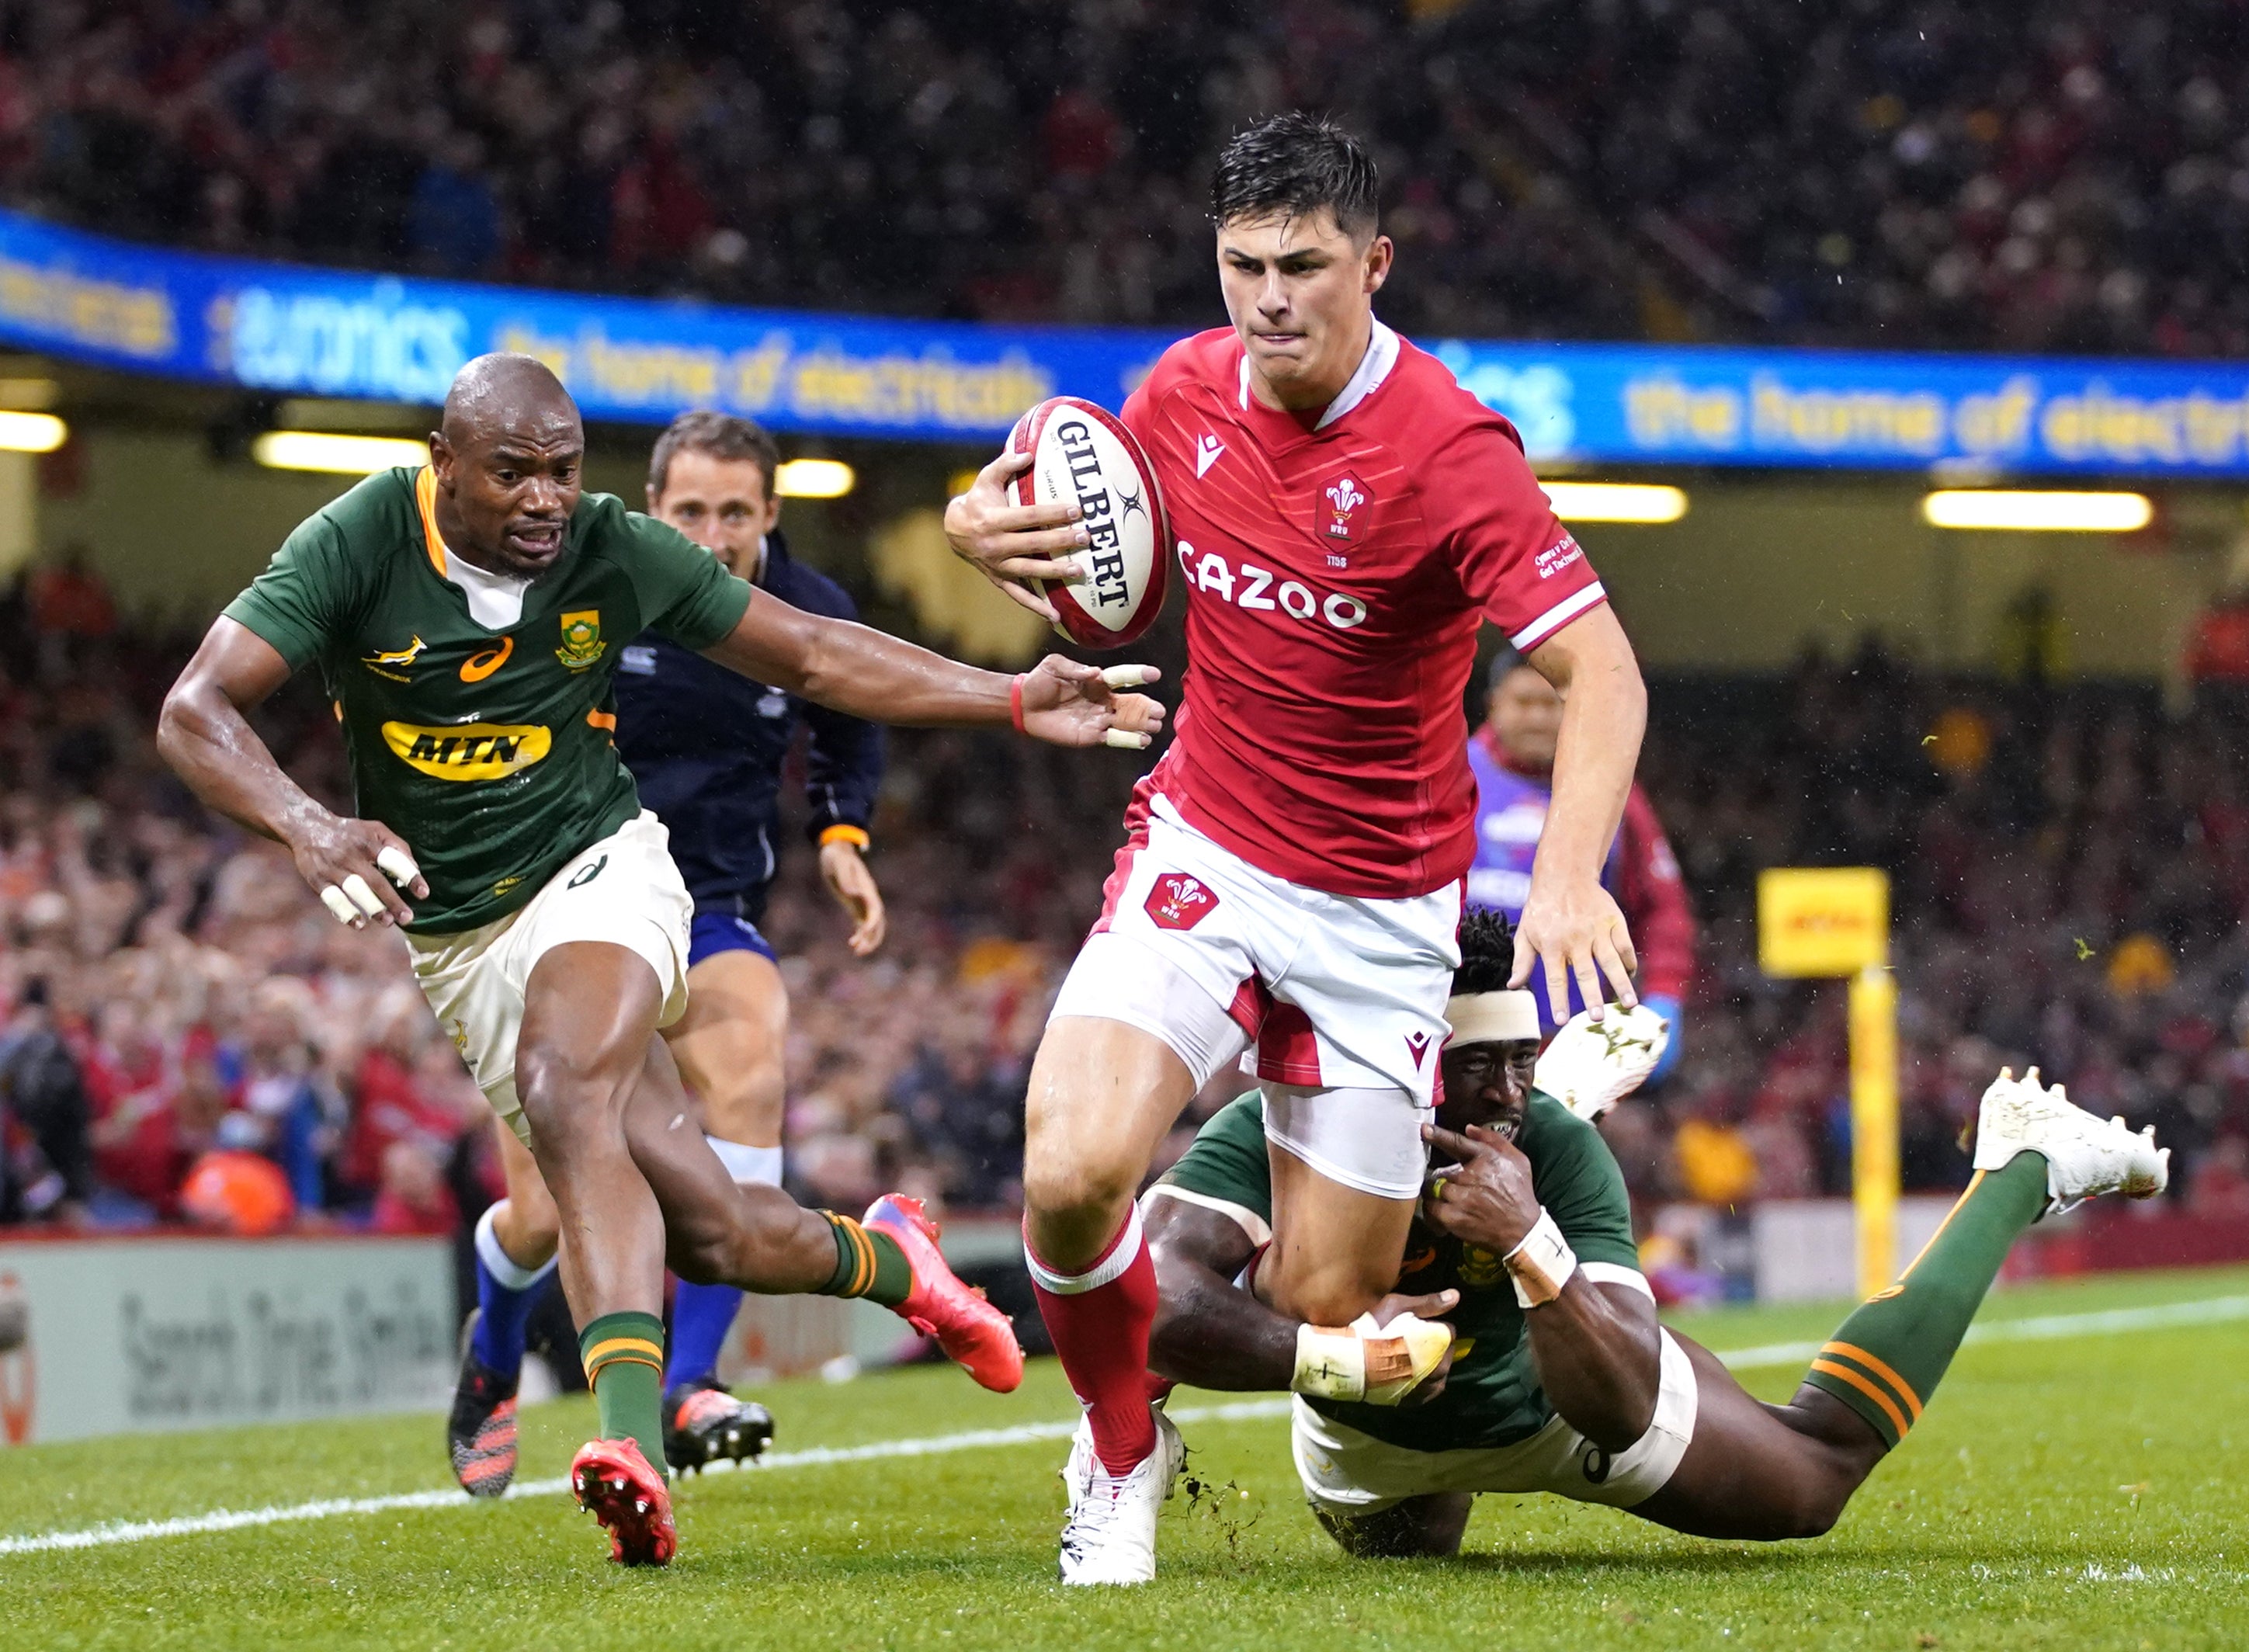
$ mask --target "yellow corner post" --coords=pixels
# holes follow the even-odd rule
[[[1765,974],[1780,978],[1848,978],[1854,1194],[1858,1270],[1862,1297],[1870,1297],[1888,1285],[1896,1266],[1895,1223],[1899,1195],[1898,1086],[1895,977],[1888,967],[1888,890],[1887,875],[1878,868],[1770,869],[1760,875],[1758,902],[1760,964]]]
[[[1885,966],[1868,966],[1850,978],[1849,1021],[1854,1199],[1860,1298],[1869,1298],[1890,1284],[1896,1270],[1896,1215],[1900,1193],[1895,975]]]

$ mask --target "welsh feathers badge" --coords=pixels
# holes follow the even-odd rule
[[[1323,490],[1323,534],[1331,540],[1347,540],[1354,537],[1354,514],[1362,513],[1370,499],[1365,485],[1353,475],[1347,472],[1329,483]]]

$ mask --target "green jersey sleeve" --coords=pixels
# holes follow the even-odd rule
[[[1594,1126],[1544,1092],[1534,1092],[1527,1108],[1519,1146],[1532,1164],[1535,1192],[1579,1260],[1638,1269],[1640,1260],[1632,1231],[1629,1196],[1620,1167]]]
[[[1173,1188],[1194,1201],[1255,1219],[1241,1224],[1262,1242],[1259,1229],[1270,1230],[1271,1187],[1260,1095],[1252,1091],[1228,1104],[1202,1125],[1186,1153],[1158,1180],[1158,1188]]]
[[[402,497],[410,507],[411,482],[399,479],[409,472],[377,472],[303,522],[285,540],[263,573],[224,612],[273,646],[294,671],[317,657],[329,641],[346,634],[361,596],[361,582],[378,557],[377,543],[356,544],[370,524],[379,532]]]
[[[634,586],[643,623],[687,648],[699,651],[724,639],[739,622],[752,598],[751,584],[731,574],[716,557],[663,521],[625,510],[620,501],[605,499],[603,524],[617,563],[626,570]]]

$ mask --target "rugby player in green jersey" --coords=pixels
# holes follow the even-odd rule
[[[627,1563],[668,1562],[676,1544],[659,1445],[664,1271],[761,1292],[870,1296],[916,1323],[988,1387],[1013,1388],[1022,1359],[1008,1321],[950,1274],[911,1201],[880,1200],[863,1221],[802,1208],[774,1187],[736,1184],[706,1142],[658,1029],[683,1015],[691,905],[656,816],[644,812],[613,744],[612,673],[622,646],[649,627],[757,680],[870,720],[930,726],[1008,726],[1058,745],[1146,747],[1163,718],[1152,699],[1111,691],[1155,678],[1141,666],[1096,669],[1053,657],[1015,678],[966,667],[862,626],[806,614],[753,589],[671,527],[581,488],[583,432],[576,407],[548,368],[528,357],[495,354],[469,362],[453,382],[427,468],[377,473],[306,521],[211,629],[165,701],[158,738],[166,760],[206,804],[288,847],[303,878],[344,922],[400,927],[425,996],[494,1108],[529,1145],[561,1213],[562,1277],[599,1405],[601,1436],[577,1454],[572,1483]],[[357,818],[338,817],[288,779],[244,717],[299,669],[318,663],[351,761]],[[1076,530],[1052,506],[1024,509],[1062,547]]]
[[[1148,1195],[1145,1220],[1160,1289],[1150,1359],[1161,1377],[1221,1390],[1292,1389],[1294,1460],[1314,1515],[1347,1552],[1374,1557],[1456,1553],[1475,1493],[1542,1491],[1620,1507],[1674,1530],[1715,1538],[1781,1538],[1824,1533],[1876,1464],[1919,1418],[2014,1238],[2040,1215],[2102,1192],[2151,1196],[2166,1185],[2168,1149],[2069,1105],[2060,1091],[2003,1072],[1984,1097],[1971,1183],[1938,1234],[1895,1284],[1862,1305],[1826,1345],[1786,1406],[1755,1401],[1706,1349],[1658,1325],[1654,1298],[1639,1270],[1621,1173],[1592,1125],[1531,1084],[1539,1025],[1530,994],[1504,991],[1513,943],[1499,914],[1475,911],[1463,922],[1448,1022],[1433,1168],[1394,1295],[1349,1328],[1307,1326],[1276,1313],[1255,1295],[1255,1267],[1270,1235],[1268,1156],[1255,1092],[1223,1108]],[[1452,1324],[1450,1348],[1426,1321],[1438,1314]]]

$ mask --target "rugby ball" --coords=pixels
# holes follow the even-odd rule
[[[1138,639],[1152,623],[1165,602],[1173,551],[1168,521],[1152,466],[1135,437],[1116,417],[1090,401],[1062,396],[1042,402],[1025,413],[1010,432],[1009,451],[1033,455],[1033,463],[1011,483],[1011,499],[1019,506],[1076,501],[1090,542],[1076,554],[1087,575],[1079,582],[1046,582],[1045,593],[1057,611],[1056,630],[1069,641],[1090,649],[1117,648]]]

